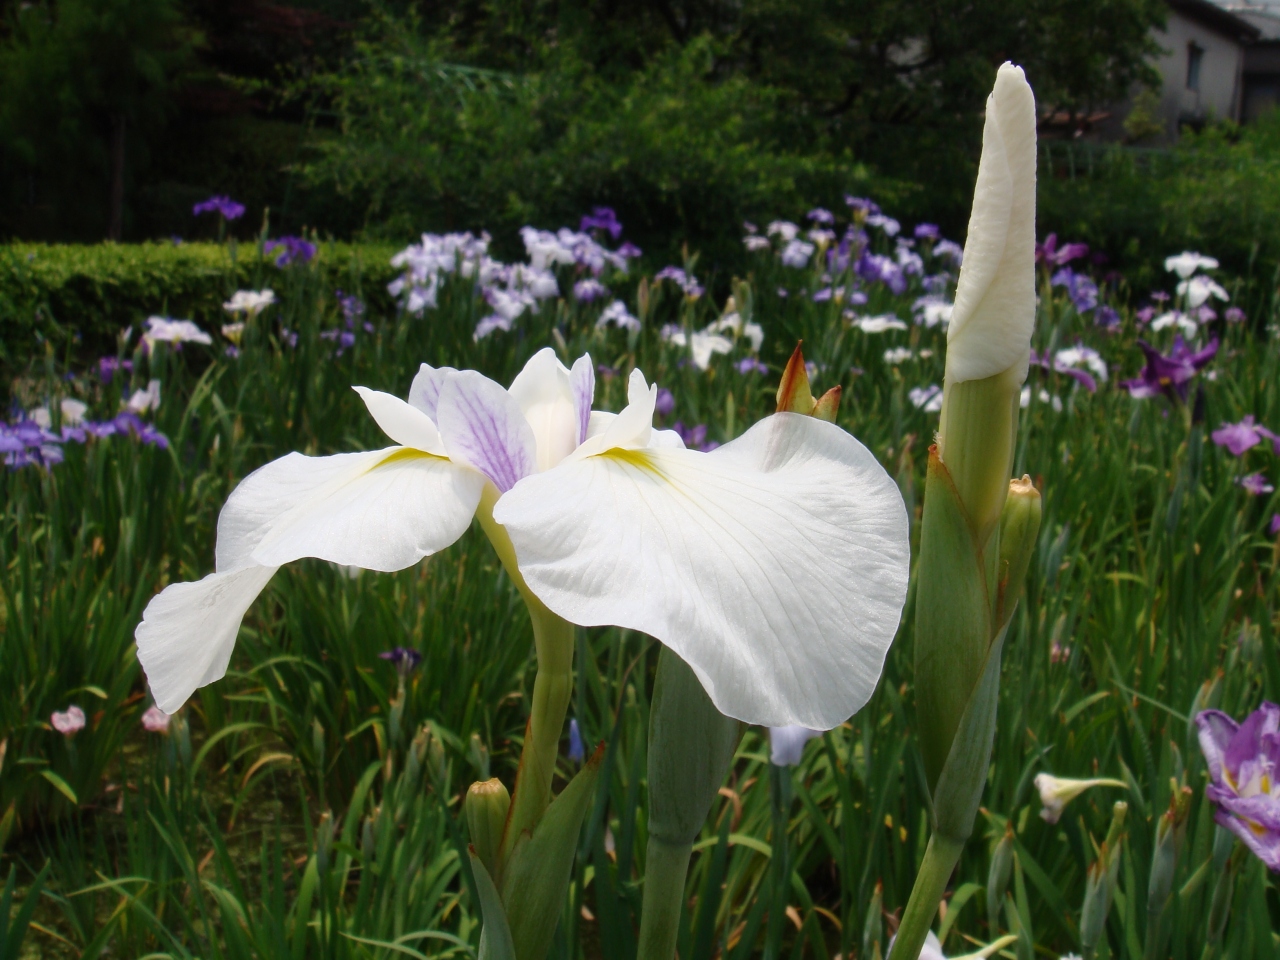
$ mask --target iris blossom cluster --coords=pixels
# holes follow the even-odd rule
[[[204,201],[193,206],[193,216],[198,216],[205,213],[217,213],[225,221],[229,222],[240,218],[245,212],[245,206],[233,200],[227,195],[215,195]]]
[[[35,416],[23,416],[12,423],[0,424],[0,456],[7,467],[14,469],[29,466],[49,468],[64,460],[63,446],[67,443],[85,443],[89,438],[104,439],[109,437],[130,435],[145,445],[166,449],[169,444],[167,437],[132,411],[125,410],[109,420],[94,421],[64,416],[61,430],[56,432],[41,424]]]
[[[274,262],[276,267],[281,269],[294,264],[305,264],[310,262],[316,255],[318,251],[315,244],[301,237],[293,236],[286,236],[273,240],[267,241],[263,247],[263,253],[267,255],[275,254]]]
[[[611,208],[599,207],[582,219],[580,232],[563,228],[555,233],[526,226],[521,231],[529,263],[505,264],[489,256],[490,235],[483,233],[422,234],[421,242],[403,249],[390,262],[405,271],[387,288],[409,314],[418,315],[437,306],[440,287],[445,277],[453,276],[472,281],[491,311],[478,321],[474,336],[478,341],[499,330],[510,331],[515,321],[527,312],[536,313],[541,302],[561,296],[556,268],[570,268],[578,277],[574,291],[579,302],[605,301],[610,291],[600,280],[609,271],[626,273],[629,261],[642,251],[627,242],[610,251],[587,231],[605,232],[616,240],[622,228]],[[617,325],[630,327],[622,313],[617,313],[615,299],[604,308]]]
[[[1206,788],[1206,797],[1216,805],[1215,821],[1232,832],[1273,871],[1280,872],[1280,780],[1276,777],[1280,764],[1280,705],[1265,702],[1241,724],[1219,710],[1205,710],[1195,717],[1200,745],[1212,780]]]

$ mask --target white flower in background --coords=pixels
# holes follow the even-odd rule
[[[808,231],[806,235],[810,241],[819,246],[828,246],[836,240],[836,236],[835,232],[829,229],[821,228],[813,228]]]
[[[1196,319],[1180,311],[1174,310],[1160,315],[1151,322],[1151,330],[1157,332],[1172,327],[1176,327],[1188,337],[1194,337],[1198,332],[1199,326]]]
[[[1060,397],[1051,394],[1042,387],[1035,396],[1040,404],[1049,404],[1055,412],[1061,412],[1064,408],[1063,402]],[[1030,385],[1024,385],[1021,390],[1019,405],[1023,410],[1031,406],[1032,392]]]
[[[914,351],[906,347],[897,347],[885,351],[884,356],[885,363],[891,365],[897,365],[902,363],[915,357]]]
[[[851,321],[852,325],[869,334],[879,334],[894,330],[908,330],[908,325],[893,314],[884,314],[876,316],[859,317]]]
[[[770,240],[766,237],[758,235],[749,235],[743,238],[743,242],[746,248],[750,252],[757,252],[770,249],[771,245]]]
[[[161,382],[157,379],[151,379],[148,384],[147,388],[135,391],[127,402],[127,409],[131,412],[139,414],[159,408],[161,401]]]
[[[59,404],[62,426],[75,426],[81,424],[88,409],[86,404],[81,401],[71,398],[63,398]],[[52,427],[52,418],[48,407],[40,406],[30,411],[28,415],[40,428],[47,430]]]
[[[1192,310],[1197,309],[1212,297],[1224,302],[1229,301],[1230,297],[1226,290],[1210,278],[1202,275],[1197,275],[1189,279],[1180,281],[1177,287],[1177,293],[1181,296],[1186,295],[1186,306]]]
[[[1086,367],[1096,376],[1099,381],[1107,381],[1109,372],[1108,366],[1097,351],[1078,343],[1076,346],[1059,350],[1054,355],[1055,367]]]
[[[943,952],[941,943],[936,934],[930,931],[921,949],[918,960],[986,960],[1017,941],[1018,937],[1012,934],[1007,934],[971,953],[949,958]],[[887,956],[892,957],[892,949],[897,935],[890,938]],[[1061,958],[1061,960],[1071,960],[1070,956]]]
[[[1067,804],[1077,796],[1089,789],[1099,786],[1107,786],[1126,789],[1126,784],[1120,781],[1106,778],[1082,780],[1058,778],[1046,773],[1040,773],[1034,778],[1034,783],[1040,795],[1042,806],[1041,817],[1050,824],[1057,823]]]
[[[924,297],[917,300],[913,308],[916,313],[916,322],[931,329],[940,325],[945,327],[949,325],[954,308],[953,304],[933,298]]]
[[[166,317],[152,316],[146,320],[147,328],[142,335],[142,339],[146,342],[148,349],[153,349],[157,342],[179,343],[192,342],[208,345],[212,343],[212,337],[190,320],[175,320]]]
[[[825,731],[794,725],[769,728],[770,752],[770,763],[779,766],[795,766],[801,761],[805,744],[810,740],[822,736]]]
[[[712,453],[685,450],[677,434],[651,427],[658,392],[637,369],[630,376],[627,406],[618,414],[590,411],[595,381],[590,357],[582,356],[569,371],[546,348],[532,358],[508,390],[476,372],[422,367],[405,400],[357,387],[372,417],[396,444],[380,450],[323,457],[290,454],[257,470],[234,490],[219,516],[216,571],[197,583],[174,583],[152,599],[136,632],[138,651],[159,709],[172,713],[199,687],[224,675],[243,614],[280,565],[307,556],[384,572],[408,567],[458,540],[483,502],[508,535],[525,585],[554,613],[576,625],[613,625],[649,633],[687,661],[721,712],[750,723],[832,728],[860,708],[874,691],[905,600],[909,560],[906,510],[893,480],[865,447],[834,424],[794,414],[774,414]]]
[[[942,388],[935,384],[913,388],[908,391],[908,398],[914,407],[928,413],[938,412],[942,409],[943,395]]]
[[[1209,270],[1218,268],[1219,262],[1214,258],[1202,255],[1198,253],[1187,251],[1179,255],[1167,257],[1165,261],[1165,271],[1176,273],[1181,279],[1186,280],[1199,270]]]
[[[815,249],[814,244],[797,239],[789,240],[779,255],[781,262],[786,266],[797,269],[804,268]]]
[[[241,342],[246,324],[242,321],[229,324],[222,325],[221,330],[222,335],[228,340],[237,345]]]
[[[794,223],[787,221],[773,221],[766,227],[766,233],[770,236],[780,236],[784,242],[788,242],[795,240],[799,233],[799,227]]]
[[[624,302],[620,300],[615,300],[602,311],[596,323],[596,329],[602,329],[610,324],[630,332],[638,332],[641,328],[641,321],[629,312]]]
[[[732,332],[735,338],[746,338],[750,343],[752,352],[758,352],[762,345],[764,337],[764,329],[757,323],[744,323],[738,311],[731,311],[705,328],[705,332],[713,334]]]
[[[727,354],[733,350],[733,341],[722,335],[704,330],[687,335],[683,329],[674,324],[667,324],[661,331],[662,339],[677,347],[689,349],[695,366],[701,371],[708,370],[713,354]]]
[[[240,290],[235,293],[230,300],[223,304],[224,310],[234,314],[243,313],[250,319],[255,317],[266,308],[276,302],[275,293],[270,289],[265,289],[260,291]]]

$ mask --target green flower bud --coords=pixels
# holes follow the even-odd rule
[[[467,793],[464,806],[473,848],[491,876],[498,874],[497,861],[511,800],[508,790],[496,777],[486,781],[473,783]]]
[[[802,343],[798,343],[786,367],[777,392],[777,412],[794,412],[830,422],[835,422],[843,388],[837,385],[815,400],[813,396],[802,352]]]
[[[1027,569],[1037,544],[1042,512],[1041,496],[1029,477],[1025,474],[1022,479],[1009,481],[1007,498],[1001,515],[1000,528],[1000,562],[998,572],[998,591],[996,624],[1002,625],[1008,620],[1022,594]]]
[[[1186,786],[1174,790],[1169,808],[1159,819],[1157,824],[1148,887],[1146,957],[1153,958],[1158,954],[1161,937],[1161,920],[1164,908],[1171,894],[1179,853],[1184,835],[1192,797],[1192,790]]]
[[[1107,837],[1097,851],[1097,858],[1088,870],[1086,880],[1086,891],[1081,914],[1080,929],[1081,947],[1086,960],[1091,960],[1104,934],[1106,922],[1118,882],[1124,822],[1127,814],[1127,804],[1121,801],[1113,806],[1113,819]]]
[[[987,916],[993,930],[999,917],[1012,872],[1015,835],[1011,823],[1007,823],[1005,833],[996,845],[992,853],[986,893]]]

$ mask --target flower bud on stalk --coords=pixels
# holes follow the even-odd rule
[[[987,912],[988,921],[991,926],[991,933],[995,932],[1012,871],[1015,834],[1011,823],[1007,823],[1004,834],[993,850],[990,864],[986,894]]]
[[[1185,825],[1190,812],[1192,790],[1186,786],[1174,789],[1169,808],[1158,820],[1148,884],[1147,922],[1145,952],[1146,960],[1155,960],[1160,951],[1160,943],[1163,938],[1162,915],[1171,894],[1178,857],[1185,834]]]
[[[1127,813],[1127,804],[1120,800],[1114,805],[1112,823],[1106,838],[1097,850],[1097,858],[1088,870],[1086,880],[1086,891],[1081,913],[1080,930],[1081,947],[1085,960],[1092,960],[1104,934],[1106,922],[1116,889],[1120,864],[1123,826]]]
[[[491,876],[497,873],[497,862],[504,829],[511,801],[509,793],[500,780],[494,778],[486,781],[473,783],[469,789],[464,804],[470,833],[471,843],[477,855]]]
[[[928,465],[916,593],[915,682],[921,751],[933,802],[933,832],[895,943],[893,960],[916,960],[960,852],[971,833],[992,752],[1002,643],[1040,527],[1039,495],[1027,479],[1009,484],[1016,444],[1020,390],[1027,373],[1036,310],[1034,252],[1036,121],[1034,97],[1020,67],[1002,65],[987,104],[983,143],[966,246],[949,331],[941,424]]]

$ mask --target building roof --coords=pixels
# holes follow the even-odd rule
[[[1258,26],[1242,17],[1238,12],[1228,10],[1209,0],[1166,0],[1170,9],[1190,18],[1227,37],[1242,43],[1255,43],[1260,37],[1263,31]]]
[[[1249,24],[1259,31],[1257,42],[1266,43],[1280,41],[1280,7],[1268,5],[1251,4],[1249,5],[1230,5],[1226,9],[1235,16]]]

